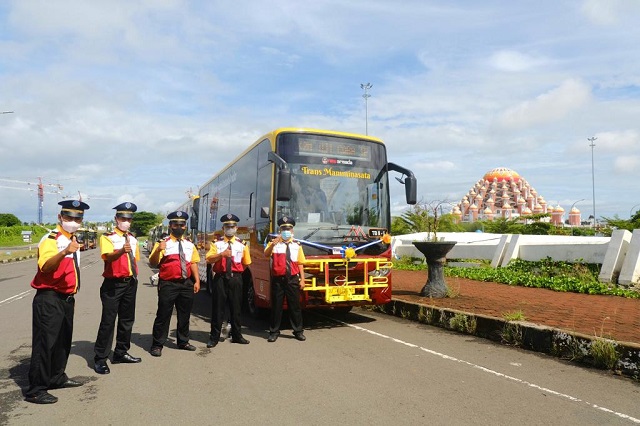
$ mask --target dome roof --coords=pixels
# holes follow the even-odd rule
[[[495,178],[498,182],[508,182],[513,178],[514,182],[519,182],[521,178],[518,173],[508,168],[503,167],[499,167],[492,170],[488,172],[484,175],[483,179],[493,183]]]

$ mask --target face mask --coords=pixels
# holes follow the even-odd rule
[[[235,228],[225,228],[224,232],[225,236],[229,237],[230,238],[237,234],[236,233],[237,229]]]
[[[75,233],[81,226],[81,223],[79,223],[72,221],[62,221],[61,223],[61,227],[67,232],[71,234]]]
[[[173,228],[171,229],[171,233],[174,237],[178,238],[182,237],[185,232],[185,228]]]
[[[121,231],[126,232],[130,229],[131,223],[132,222],[126,221],[117,221],[117,226]]]
[[[285,240],[289,240],[292,236],[292,232],[287,230],[288,231],[282,231],[281,233],[281,237]]]

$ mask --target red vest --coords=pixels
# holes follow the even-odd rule
[[[78,274],[72,253],[64,257],[56,270],[46,273],[41,271],[39,267],[37,272],[30,285],[36,289],[45,289],[54,290],[59,293],[64,294],[73,294],[77,292],[78,280]],[[44,236],[40,242],[38,248],[48,245],[55,245],[58,252],[64,251],[71,241],[65,235],[58,231],[54,231],[49,234]],[[80,252],[76,250],[76,254],[79,267],[80,256]]]
[[[181,280],[181,268],[179,252],[179,241],[167,236],[166,243],[166,247],[164,251],[164,255],[159,263],[159,278],[163,280]],[[191,267],[191,261],[195,248],[195,246],[189,240],[181,239],[186,266],[186,272],[187,278],[190,278],[192,274]]]
[[[135,261],[135,255],[137,248],[137,240],[130,232],[128,235],[129,242],[131,246],[133,257],[133,262],[132,262],[128,253],[125,253],[112,262],[104,261],[104,271],[102,276],[106,278],[125,278],[133,275],[133,269],[134,267],[136,276],[138,272],[137,264]],[[113,245],[114,251],[119,250],[125,245],[125,236],[112,231],[111,233],[103,234],[101,238],[109,239]]]
[[[227,250],[229,246],[231,242],[232,258],[232,265],[231,272],[243,273],[244,269],[242,262],[244,251],[246,247],[244,243],[239,238],[235,237],[232,241],[226,240],[223,238],[213,243],[216,245],[217,253],[221,253]],[[213,271],[218,274],[225,274],[227,267],[227,258],[223,257],[212,266]]]
[[[281,242],[274,245],[271,257],[272,257],[272,276],[286,276],[286,250],[287,244]],[[297,263],[299,250],[301,250],[301,246],[295,242],[290,242],[289,244],[291,265],[291,275],[295,275],[299,273],[299,268]]]

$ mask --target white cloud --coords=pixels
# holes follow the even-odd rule
[[[560,121],[569,113],[586,105],[591,100],[591,92],[589,86],[583,82],[575,79],[571,79],[565,81],[557,87],[549,91],[538,96],[533,100],[523,102],[504,111],[499,120],[499,124],[507,128],[524,128],[538,124],[551,122]]]
[[[491,56],[490,61],[491,65],[498,70],[502,71],[515,72],[523,71],[543,65],[546,61],[542,58],[538,58],[515,51],[504,50],[495,53]]]
[[[26,181],[42,176],[65,185],[65,192],[134,200],[143,211],[167,211],[183,202],[186,190],[203,183],[261,134],[281,126],[304,126],[365,133],[365,110],[359,83],[370,82],[374,85],[368,104],[368,130],[385,141],[391,161],[411,168],[419,179],[419,196],[457,199],[485,172],[500,165],[520,171],[550,199],[581,199],[590,193],[590,152],[585,138],[596,135],[597,183],[608,190],[597,198],[607,208],[625,210],[624,204],[640,177],[634,158],[640,156],[639,100],[640,34],[637,24],[639,1],[584,2],[582,12],[577,5],[546,1],[536,7],[518,2],[447,4],[433,1],[407,0],[402,7],[383,0],[292,2],[247,0],[242,8],[230,2],[140,0],[99,2],[15,0],[0,9],[0,110],[15,110],[15,114],[0,115],[0,175]],[[4,209],[34,221],[36,201],[28,191],[0,189]],[[92,200],[92,217],[112,216],[113,201]],[[56,194],[45,198],[45,214],[55,215]],[[402,186],[393,193],[404,208]]]
[[[625,174],[629,172],[637,171],[640,167],[640,156],[636,155],[627,156],[617,157],[614,163],[614,169],[617,174]]]
[[[585,0],[582,5],[581,10],[584,15],[591,21],[602,26],[612,26],[618,24],[622,21],[630,19],[636,19],[640,10],[640,3],[634,0]]]

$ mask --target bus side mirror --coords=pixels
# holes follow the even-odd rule
[[[407,204],[414,205],[417,203],[417,180],[414,175],[410,170],[398,165],[394,163],[388,162],[388,169],[402,173],[405,176],[403,181],[401,178],[396,178],[400,183],[405,185],[406,200]]]
[[[192,210],[190,220],[190,228],[193,229],[197,229],[198,223],[198,216],[200,208],[200,199],[201,198],[197,197],[193,199]]]
[[[405,186],[406,200],[407,204],[415,205],[417,201],[417,179],[413,176],[407,176],[404,181]]]
[[[289,201],[291,197],[291,174],[290,169],[286,168],[286,169],[278,169],[278,179],[276,199],[278,201]]]

